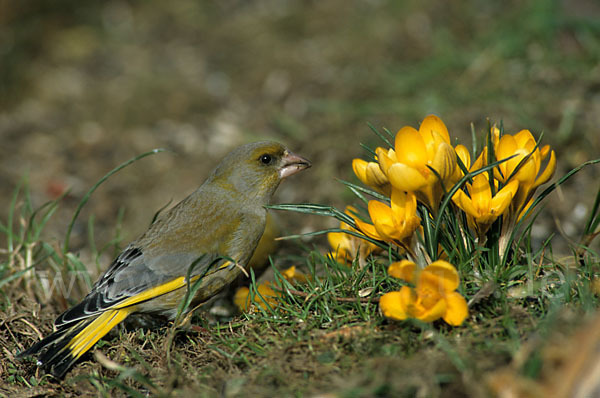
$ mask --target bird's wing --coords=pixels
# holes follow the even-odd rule
[[[193,266],[190,277],[205,276],[231,262],[217,254],[208,254],[200,255],[188,253],[166,254],[155,257],[145,258],[143,251],[139,248],[134,246],[128,246],[114,261],[111,266],[94,285],[91,291],[81,302],[65,312],[55,320],[55,327],[61,328],[85,318],[96,315],[108,309],[121,308],[141,303],[185,286],[187,282],[188,269]]]
[[[264,221],[246,210],[240,210],[228,195],[212,187],[203,186],[192,195],[185,199],[154,222],[145,234],[126,248],[114,261],[110,267],[95,284],[89,294],[78,304],[59,316],[55,322],[56,328],[61,328],[109,309],[118,309],[139,304],[186,286],[188,273],[192,278],[206,276],[213,279],[222,275],[209,275],[217,270],[236,265],[225,256],[230,256],[245,264],[255,247],[264,229]],[[156,236],[160,236],[161,247],[156,245]],[[218,197],[219,206],[213,205]],[[219,283],[213,280],[211,286]],[[191,273],[187,271],[193,266]],[[214,220],[221,220],[217,224]]]

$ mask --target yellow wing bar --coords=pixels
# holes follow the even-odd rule
[[[186,278],[182,276],[163,284],[142,292],[123,301],[110,308],[113,309],[120,309],[134,305],[151,299],[165,294],[183,287],[187,284]],[[231,260],[226,262],[213,272],[220,270],[232,264]],[[201,275],[192,276],[191,282],[195,282]],[[202,276],[205,277],[211,274],[207,274]]]

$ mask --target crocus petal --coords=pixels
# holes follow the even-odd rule
[[[389,182],[387,178],[383,172],[382,172],[380,167],[378,163],[368,162],[366,169],[366,179],[369,185],[380,186],[387,184]]]
[[[411,192],[407,192],[393,189],[391,195],[391,207],[394,224],[398,227],[407,223],[411,223],[413,218],[417,218],[420,223],[420,219],[417,215],[417,204],[416,195]]]
[[[389,292],[381,296],[379,305],[382,312],[385,317],[397,320],[404,320],[410,316],[408,312],[415,300],[414,293],[409,287],[405,286],[399,291]]]
[[[500,136],[500,131],[494,124],[491,129],[491,138],[493,147],[496,148],[499,142]]]
[[[271,282],[265,282],[258,285],[256,294],[254,300],[258,306],[264,309],[269,307],[273,308],[278,306],[277,297],[280,297],[280,294],[271,288]]]
[[[484,147],[480,155],[471,166],[468,170],[477,170],[482,168],[488,164],[488,150],[487,146],[485,147]],[[496,168],[495,171],[497,171]]]
[[[410,194],[404,191],[396,189],[392,189],[391,198],[391,207],[393,214],[400,219],[404,219],[406,217],[405,210],[410,210],[409,202],[416,201],[416,197],[411,192]]]
[[[359,214],[359,211],[353,206],[348,205],[345,209],[344,213],[355,219],[357,214]],[[349,225],[344,222],[340,222],[340,228],[343,229],[348,229],[352,230],[352,229]]]
[[[303,283],[307,282],[308,278],[307,275],[297,271],[295,266],[291,266],[285,270],[281,271],[282,276],[288,281],[294,283]]]
[[[269,282],[264,282],[257,286],[257,293],[254,299],[255,301],[261,308],[266,309],[267,305],[273,308],[278,304],[276,299],[280,294],[273,290]],[[236,292],[233,300],[235,305],[242,311],[246,311],[249,309],[251,301],[249,288],[245,287],[241,287]]]
[[[540,163],[536,164],[535,159],[533,153],[518,169],[516,173],[513,178],[515,178],[521,182],[526,183],[533,183],[536,177],[539,170],[539,164]],[[525,151],[521,149],[515,153],[520,154],[507,162],[507,168],[508,178],[514,172],[525,157],[529,155],[529,152],[525,153]]]
[[[387,238],[380,236],[376,229],[375,229],[374,225],[364,222],[358,219],[355,219],[355,222],[358,229],[367,236],[373,239],[378,240],[387,240]]]
[[[247,311],[249,307],[249,289],[246,287],[240,287],[236,292],[233,298],[234,305],[241,311]]]
[[[470,153],[468,149],[463,145],[460,144],[455,147],[455,151],[458,157],[466,168],[468,170],[470,169],[471,163]]]
[[[380,167],[384,174],[387,174],[389,167],[397,162],[396,155],[393,149],[386,150],[380,147],[379,146],[376,150],[377,157]]]
[[[369,214],[375,228],[380,236],[390,240],[397,239],[398,231],[393,220],[392,211],[390,207],[383,203],[372,199],[368,204],[368,208]]]
[[[450,144],[444,142],[439,144],[435,152],[435,156],[431,165],[436,171],[444,182],[453,174],[456,166],[456,153],[454,149]]]
[[[497,147],[495,152],[498,159],[503,159],[512,155],[518,148],[517,142],[513,136],[508,134],[504,134],[500,139]]]
[[[450,292],[455,290],[459,285],[459,277],[455,267],[446,261],[439,260],[432,263],[421,271],[416,284],[418,290],[421,288],[442,292]]]
[[[419,129],[419,133],[424,137],[424,140],[432,139],[433,141],[437,141],[436,136],[440,136],[441,139],[447,143],[450,143],[450,139],[448,131],[446,126],[440,118],[435,115],[428,115],[423,121]]]
[[[327,234],[327,236],[328,242],[331,248],[336,251],[340,250],[345,249],[346,245],[346,234],[342,232],[331,232]]]
[[[372,252],[378,250],[377,246],[367,241],[355,236],[342,232],[331,232],[327,234],[328,241],[333,251],[330,255],[337,262],[345,263],[350,262],[359,254],[359,260],[364,259]],[[358,212],[353,206],[347,206],[344,212],[348,215],[353,218],[356,223],[359,224],[356,216]],[[378,234],[372,224],[365,223],[361,221],[361,225],[366,229],[373,234]],[[348,231],[359,232],[344,222],[340,222],[340,229]],[[371,236],[375,239],[382,240],[379,235]]]
[[[479,216],[479,212],[477,210],[473,205],[471,198],[466,195],[464,191],[458,190],[452,198],[453,202],[461,209],[467,214],[475,218]]]
[[[523,207],[523,209],[519,212],[517,220],[521,220],[529,209],[533,203],[534,198],[531,198]],[[528,217],[531,216],[531,212],[528,216]]]
[[[538,177],[533,185],[533,189],[534,188],[545,183],[549,181],[552,177],[556,169],[556,161],[555,152],[552,150],[550,153],[550,158],[546,167],[542,173]]]
[[[370,186],[379,187],[388,183],[388,179],[382,171],[378,163],[372,162],[368,162],[364,160],[360,159],[353,159],[352,164],[353,170],[356,175],[359,179],[363,183]]]
[[[428,308],[421,307],[422,312],[419,314],[415,314],[415,317],[425,322],[432,322],[442,317],[446,314],[447,310],[446,305],[446,301],[440,298],[432,307]]]
[[[264,298],[273,297],[277,297],[279,294],[271,288],[271,283],[269,282],[265,282],[260,284],[259,284],[257,288],[257,293]]]
[[[514,135],[514,138],[518,146],[519,147],[528,149],[530,153],[536,145],[535,140],[532,134],[529,130],[524,129],[520,131]]]
[[[469,190],[473,204],[473,206],[477,209],[479,214],[481,214],[489,212],[490,202],[492,198],[491,193],[491,189],[489,183],[489,178],[487,173],[482,173],[473,177],[473,183]]]
[[[410,126],[406,126],[401,129],[398,132],[395,139],[395,150],[397,161],[413,168],[423,167],[427,163],[428,159],[427,149],[422,137],[417,130]]]
[[[355,158],[352,162],[352,167],[355,174],[357,176],[360,181],[366,184],[366,170],[368,162],[364,160],[359,158]]]
[[[521,211],[526,202],[528,202],[530,198],[531,188],[531,184],[523,183],[519,183],[519,187],[517,191],[512,200],[511,211],[517,212],[517,213]]]
[[[392,192],[392,211],[394,215],[394,219],[398,226],[402,226],[403,231],[402,235],[405,237],[411,236],[420,225],[421,221],[420,217],[417,214],[417,199],[415,194],[411,192],[402,192],[398,195],[403,199],[399,201],[396,193],[396,197]]]
[[[401,163],[395,163],[388,168],[387,173],[389,179],[392,186],[400,190],[407,191],[415,191],[419,190],[428,184],[427,176],[425,176],[418,170]]]
[[[540,154],[541,160],[545,160],[545,159],[550,152],[551,148],[550,149],[550,145],[546,145],[540,148]]]
[[[516,141],[512,135],[504,134],[500,139],[498,145],[496,149],[496,158],[500,161],[506,159],[515,154],[518,148]],[[510,160],[502,162],[498,166],[498,168],[501,173],[501,176],[495,176],[502,182],[506,182],[510,174],[514,168],[509,171],[507,164]],[[484,163],[486,160],[484,158]]]
[[[537,180],[542,176],[538,177],[542,159],[548,155],[549,147],[545,146],[540,149],[536,147],[536,142],[530,131],[526,130],[522,130],[513,136],[507,134],[501,138],[498,147],[496,157],[500,160],[512,155],[517,155],[499,166],[502,176],[495,175],[500,181],[505,182],[508,178],[513,178],[524,184],[536,187]],[[542,173],[544,178],[550,178],[552,174],[551,169]],[[539,179],[540,183],[542,183],[543,179]],[[523,162],[524,158],[528,160]]]
[[[368,211],[372,221],[377,218],[380,219],[387,219],[391,220],[391,208],[387,205],[383,203],[376,200],[371,200],[368,204]]]
[[[492,199],[490,205],[490,212],[495,215],[498,216],[502,214],[506,211],[517,191],[519,187],[519,182],[516,180],[512,180],[499,191]]]
[[[445,322],[453,326],[457,326],[462,324],[468,315],[468,306],[466,301],[464,297],[457,292],[450,292],[445,296],[446,308],[446,312],[443,318]]]
[[[291,266],[285,270],[281,271],[281,275],[288,281],[293,279],[295,274],[296,274],[296,268],[295,266]]]
[[[388,274],[393,277],[404,280],[405,281],[411,283],[413,282],[415,272],[418,266],[413,262],[406,259],[399,262],[395,262],[391,264],[388,268]]]
[[[469,170],[470,164],[470,155],[467,149],[462,145],[457,145],[455,148],[457,162],[454,173],[450,179],[451,185],[456,184],[464,175],[464,171],[459,165],[459,159],[468,171]]]

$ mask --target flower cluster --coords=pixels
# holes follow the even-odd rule
[[[493,160],[501,162],[493,169],[493,173],[483,172],[472,177],[473,183],[466,183],[468,196],[465,191],[459,190],[452,198],[455,204],[468,215],[470,225],[481,236],[486,233],[493,222],[501,215],[505,215],[507,219],[503,223],[506,229],[514,227],[514,223],[522,217],[533,201],[533,197],[538,186],[549,181],[556,169],[556,158],[554,152],[548,144],[539,149],[533,136],[529,130],[522,130],[515,135],[505,134],[500,137],[500,131],[494,126],[491,132],[491,143],[494,155]],[[491,149],[485,146],[474,164],[470,167],[470,155],[466,148],[459,145],[456,149],[456,153],[471,173],[488,165]],[[542,162],[548,158],[547,164],[542,168]]]
[[[540,147],[529,130],[523,130],[514,135],[502,134],[495,126],[491,128],[487,138],[488,145],[484,146],[475,161],[471,163],[471,154],[464,145],[452,146],[448,130],[440,118],[431,114],[423,120],[418,130],[409,126],[401,128],[395,136],[394,148],[376,148],[373,162],[355,158],[352,164],[354,172],[360,181],[388,199],[369,201],[367,207],[371,224],[353,216],[356,227],[367,237],[394,245],[399,253],[403,253],[421,265],[408,260],[390,265],[389,273],[413,284],[414,288],[404,286],[401,291],[384,294],[379,305],[384,315],[394,319],[416,318],[426,321],[442,318],[451,325],[458,325],[466,318],[467,308],[463,297],[455,291],[460,286],[458,272],[449,262],[435,261],[426,267],[424,259],[440,257],[438,253],[421,256],[413,250],[415,233],[420,233],[419,243],[428,238],[423,235],[424,215],[430,224],[438,214],[445,195],[451,191],[455,210],[462,211],[468,224],[461,231],[469,228],[474,232],[477,244],[485,245],[487,234],[493,224],[500,221],[499,251],[501,256],[509,242],[507,238],[532,204],[537,187],[549,181],[556,168],[556,156],[548,145]],[[356,246],[348,246],[344,256],[351,256]],[[429,247],[438,247],[438,242],[433,242]],[[418,201],[423,206],[418,213]]]
[[[449,133],[443,122],[437,116],[431,115],[425,118],[418,131],[412,127],[404,127],[395,135],[395,149],[376,148],[376,162],[369,162],[359,159],[353,160],[353,168],[360,181],[390,198],[390,205],[376,200],[369,201],[368,210],[372,225],[356,219],[356,225],[363,233],[371,238],[396,244],[402,248],[409,247],[415,231],[421,225],[421,220],[417,213],[417,200],[424,204],[433,212],[437,210],[446,187],[451,186],[451,181],[457,167],[457,155],[450,143]]]
[[[424,119],[418,131],[412,127],[406,126],[399,130],[395,138],[395,148],[386,150],[382,148],[377,148],[376,153],[381,171],[386,175],[392,187],[400,191],[414,192],[419,200],[435,212],[438,207],[445,188],[449,186],[456,167],[456,153],[451,145],[448,131],[441,119],[431,114]],[[369,185],[371,181],[362,181]]]

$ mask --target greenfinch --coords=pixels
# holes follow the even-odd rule
[[[264,232],[249,262],[249,267],[253,269],[256,274],[260,273],[269,265],[269,258],[277,249],[279,245],[277,238],[281,233],[281,228],[278,220],[272,212],[268,212],[267,214]]]
[[[206,301],[238,277],[250,260],[264,231],[267,215],[266,208],[276,189],[283,179],[311,166],[308,160],[291,152],[281,144],[273,142],[258,142],[239,147],[226,156],[198,189],[167,212],[158,217],[143,235],[128,245],[99,278],[89,293],[82,301],[59,316],[55,321],[55,331],[20,354],[20,356],[37,355],[37,365],[59,379],[102,337],[132,313],[157,314],[172,319],[176,316],[178,307],[187,290],[188,283],[199,281],[200,286],[189,308]]]

